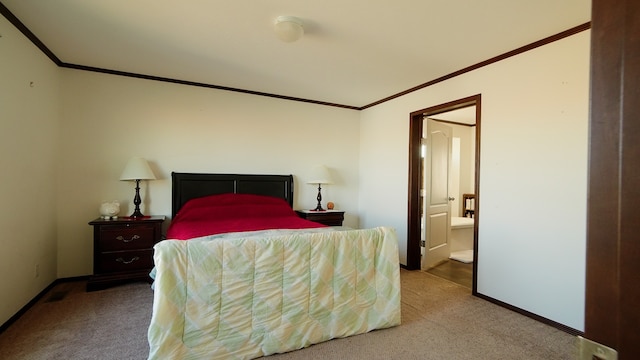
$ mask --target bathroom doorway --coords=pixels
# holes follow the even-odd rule
[[[475,295],[476,290],[478,210],[479,195],[478,190],[480,131],[480,94],[470,97],[439,105],[411,113],[410,133],[408,239],[407,250],[407,268],[412,269],[423,269],[433,274],[458,283],[471,289]],[[446,167],[451,173],[446,196],[442,202],[449,202],[449,210],[434,215],[428,206],[434,204],[429,192],[430,186],[429,172],[433,165],[427,165],[432,161],[427,155],[425,144],[428,143],[428,121],[432,124],[436,122],[452,129],[451,141],[452,145],[450,159],[446,161]],[[452,259],[442,256],[434,261],[423,261],[428,254],[433,244],[447,249],[447,253]],[[442,241],[426,241],[432,234],[438,234]],[[446,221],[446,232],[433,226]],[[443,221],[435,222],[438,217]]]

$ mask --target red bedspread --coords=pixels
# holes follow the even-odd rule
[[[184,204],[172,221],[167,233],[167,238],[183,240],[204,236],[224,233],[276,229],[297,229],[327,227],[322,224],[300,218],[285,200],[273,197],[249,194],[230,194],[214,195],[193,199]]]

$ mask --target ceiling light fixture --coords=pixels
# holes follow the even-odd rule
[[[304,32],[303,24],[302,20],[296,17],[290,16],[279,16],[275,21],[275,32],[279,39],[285,42],[292,42],[296,41],[301,38]]]

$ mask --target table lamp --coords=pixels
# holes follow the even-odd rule
[[[136,180],[135,196],[134,199],[135,209],[133,213],[130,217],[134,218],[143,217],[143,215],[140,210],[141,198],[139,192],[139,186],[140,180],[155,180],[156,178],[153,172],[149,166],[146,160],[140,157],[133,157],[128,162],[119,180]]]
[[[308,184],[318,184],[317,204],[316,208],[311,211],[326,211],[322,207],[321,202],[322,198],[321,191],[321,184],[332,184],[332,179],[330,174],[328,168],[322,165],[314,167],[311,178],[312,179],[307,181]]]

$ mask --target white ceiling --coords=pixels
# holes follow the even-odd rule
[[[356,107],[362,107],[472,65],[590,21],[591,0],[207,0],[0,0],[3,5],[11,12],[64,63],[214,85]],[[278,15],[295,15],[305,22],[305,36],[295,43],[282,43],[273,32],[273,22]]]

